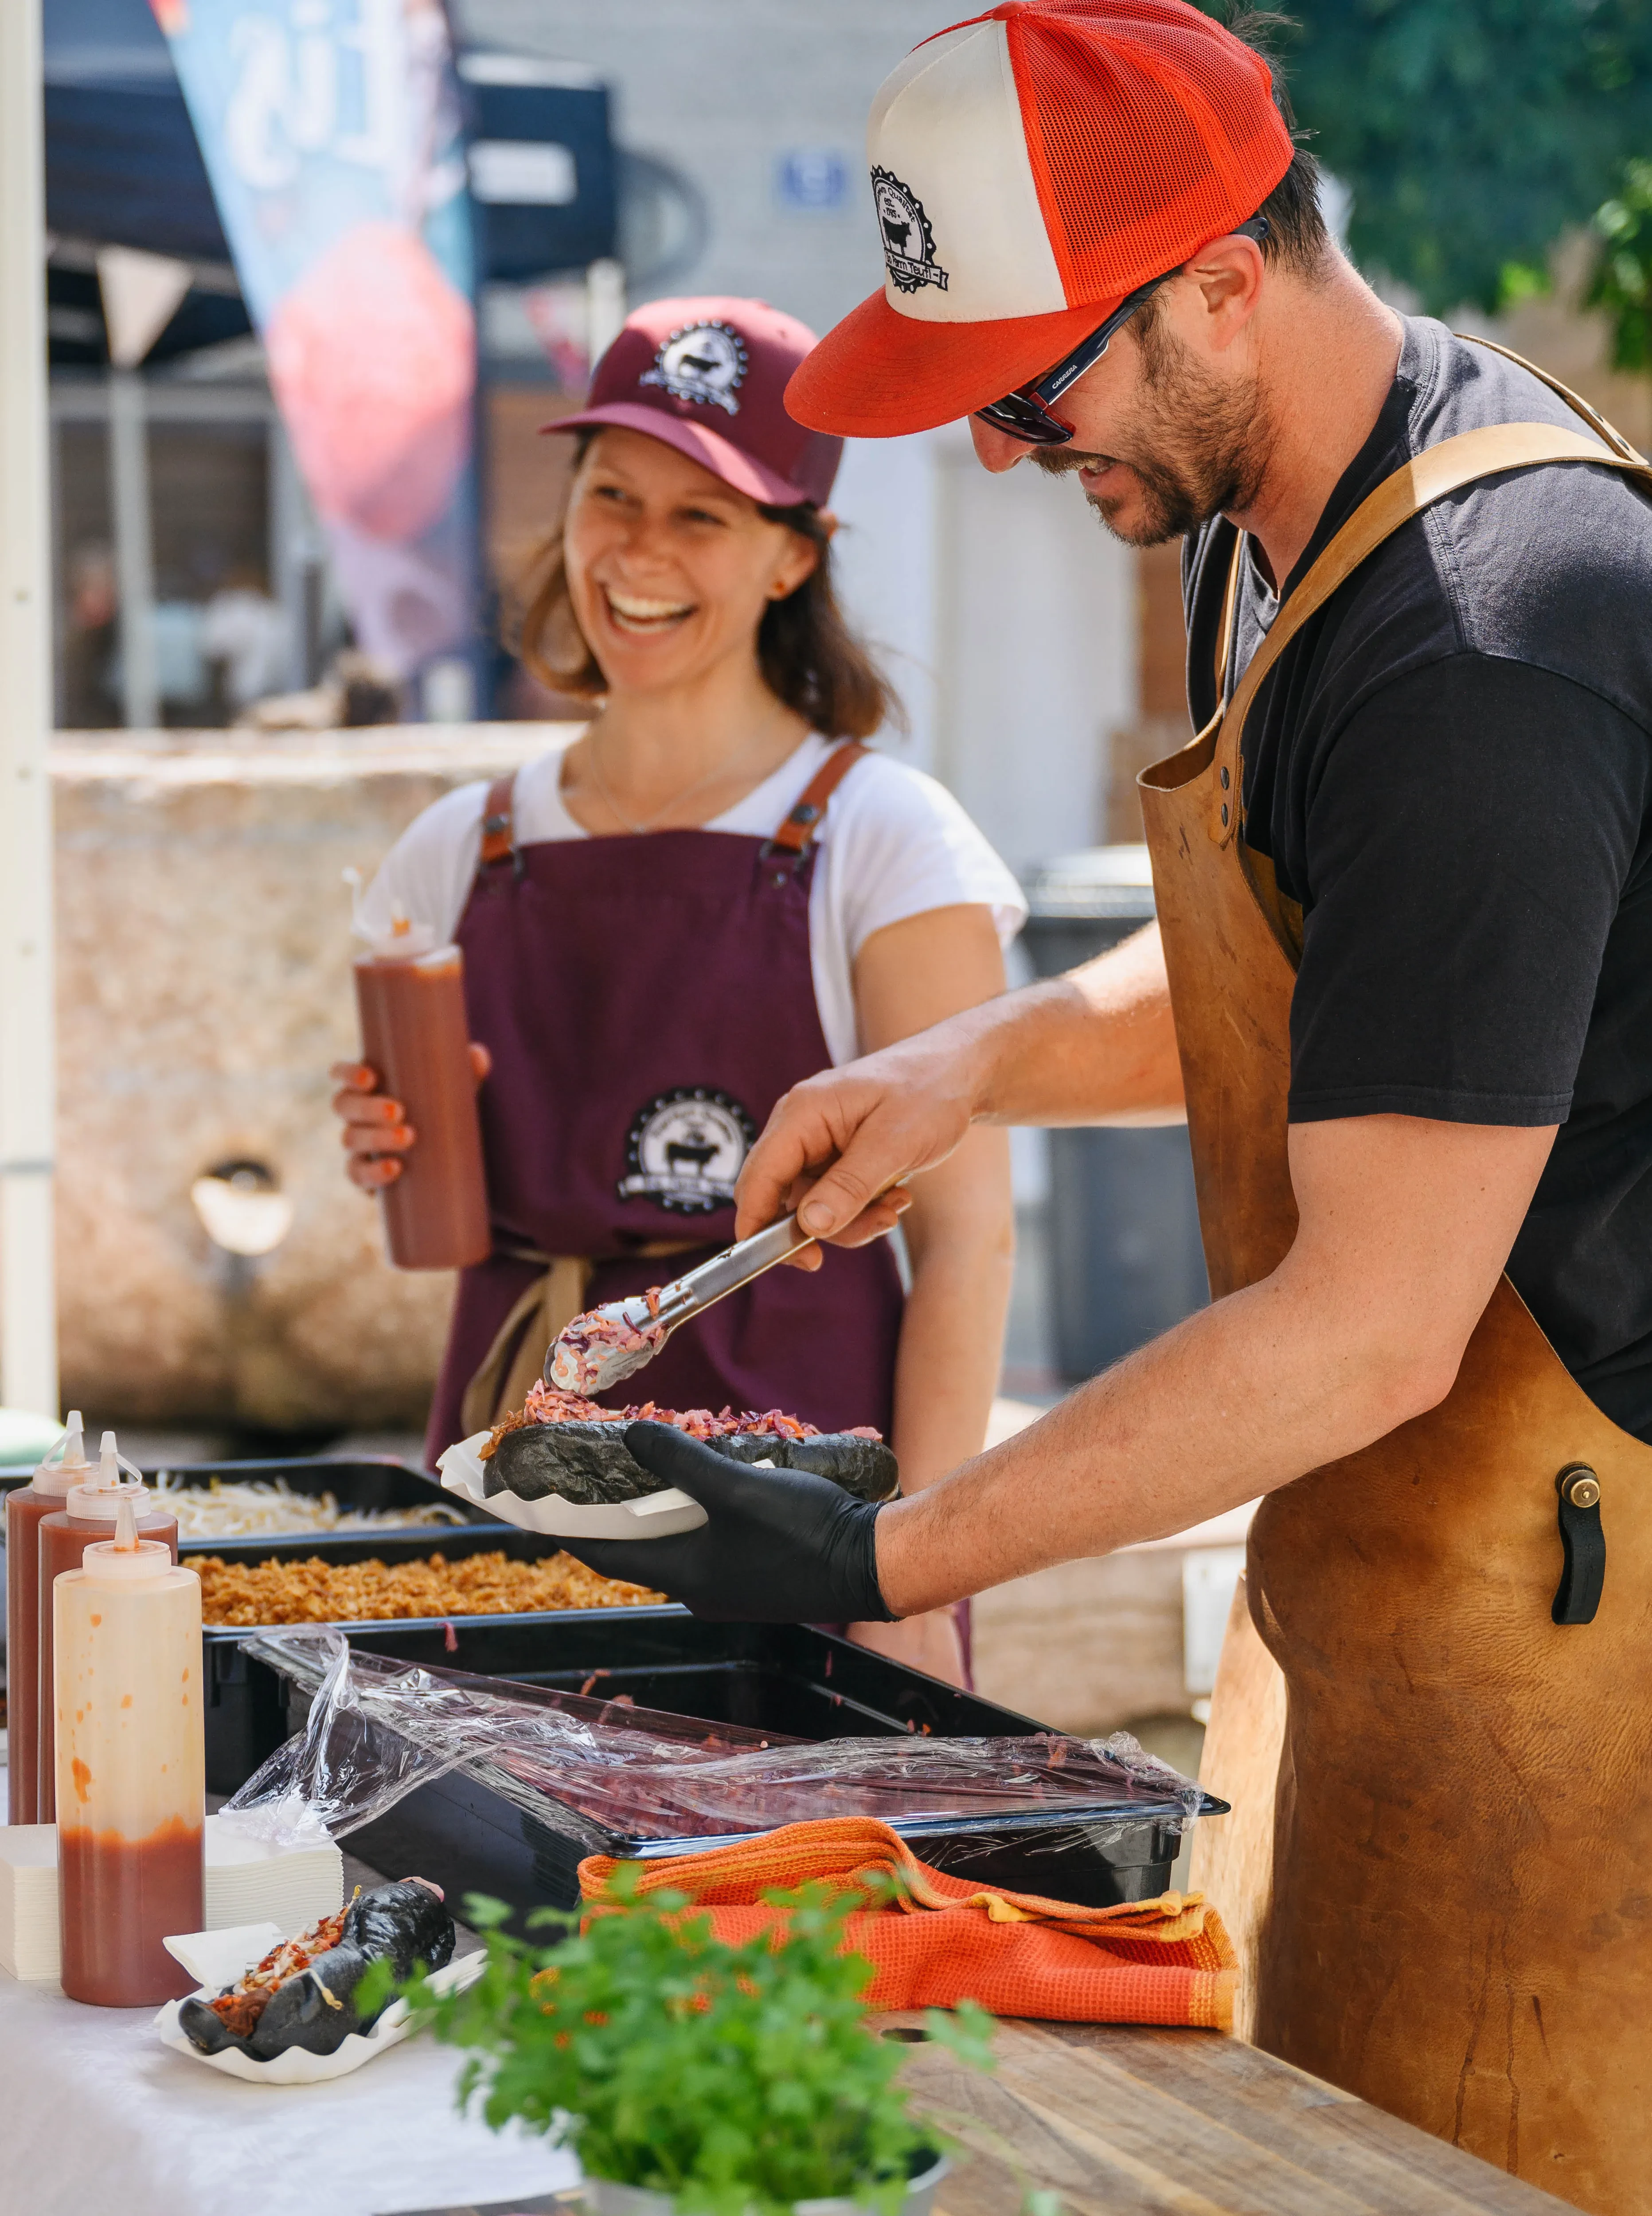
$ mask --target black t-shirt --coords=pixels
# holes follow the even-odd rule
[[[1562,1127],[1507,1266],[1511,1277],[1575,1378],[1614,1421],[1652,1440],[1652,501],[1616,471],[1566,463],[1513,471],[1457,491],[1403,525],[1312,617],[1263,683],[1245,731],[1247,836],[1304,912],[1303,954],[1292,1003],[1291,1117],[1294,1123],[1388,1112],[1484,1124]],[[1546,386],[1501,357],[1421,319],[1408,320],[1397,374],[1372,434],[1336,487],[1286,593],[1356,506],[1409,455],[1479,425],[1530,421],[1587,428]],[[1233,527],[1219,520],[1186,547],[1190,704],[1200,728],[1216,706],[1214,662]],[[1242,580],[1234,670],[1242,672],[1279,605],[1253,563]]]

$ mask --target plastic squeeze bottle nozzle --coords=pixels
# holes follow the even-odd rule
[[[139,1471],[119,1452],[116,1433],[107,1430],[102,1436],[99,1466],[93,1481],[78,1482],[39,1524],[37,1538],[39,1685],[36,1732],[36,1819],[50,1823],[56,1814],[55,1705],[52,1692],[53,1617],[52,1595],[56,1577],[80,1564],[86,1545],[110,1537],[122,1497],[132,1499],[141,1537],[165,1542],[174,1560],[178,1554],[176,1518],[155,1506]]]
[[[87,1545],[82,1564],[58,1577],[53,1591],[61,1979],[66,1997],[113,2008],[153,2004],[194,1990],[194,1979],[164,1950],[164,1936],[200,1930],[204,1921],[204,1727],[200,1585],[195,1572],[177,1567],[163,1542],[141,1537],[133,1488],[121,1488],[112,1536]]]
[[[38,1534],[42,1518],[63,1508],[68,1491],[93,1474],[84,1453],[83,1418],[79,1410],[71,1410],[64,1436],[39,1462],[28,1486],[12,1492],[5,1505],[8,1711],[9,1714],[8,1822],[14,1825],[35,1823],[38,1816],[38,1723],[41,1680]]]
[[[369,933],[361,921],[359,906],[354,929],[370,948],[352,963],[364,1056],[385,1094],[399,1102],[416,1137],[411,1151],[398,1157],[401,1173],[380,1191],[387,1243],[391,1261],[403,1269],[466,1266],[488,1257],[492,1245],[474,1072],[471,1062],[461,950],[454,944],[435,945],[434,930],[396,914],[388,933]]]

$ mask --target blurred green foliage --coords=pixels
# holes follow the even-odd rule
[[[1603,250],[1585,298],[1586,305],[1606,310],[1613,328],[1613,366],[1625,371],[1643,372],[1652,368],[1652,162],[1637,159],[1628,163],[1616,195],[1596,212],[1595,225],[1603,240]]]
[[[1441,313],[1470,302],[1489,312],[1544,285],[1548,252],[1565,231],[1587,225],[1603,202],[1627,208],[1637,232],[1647,202],[1613,201],[1628,163],[1652,151],[1652,0],[1284,0],[1292,17],[1271,37],[1309,145],[1353,196],[1348,245],[1358,264],[1412,286],[1428,312]],[[1199,3],[1224,22],[1243,13],[1222,0]]]

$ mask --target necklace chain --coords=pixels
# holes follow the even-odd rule
[[[732,755],[669,798],[664,804],[640,821],[634,821],[619,807],[602,773],[599,757],[604,728],[600,716],[590,733],[589,763],[594,785],[611,813],[632,835],[643,835],[697,791],[737,768],[752,753],[785,708],[778,702],[775,708]]]

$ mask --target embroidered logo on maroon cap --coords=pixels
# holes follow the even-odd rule
[[[639,384],[661,387],[675,398],[718,406],[732,416],[740,411],[735,394],[744,379],[749,360],[748,349],[739,333],[727,323],[708,321],[682,327],[672,332],[656,353],[653,366],[640,378]]]

